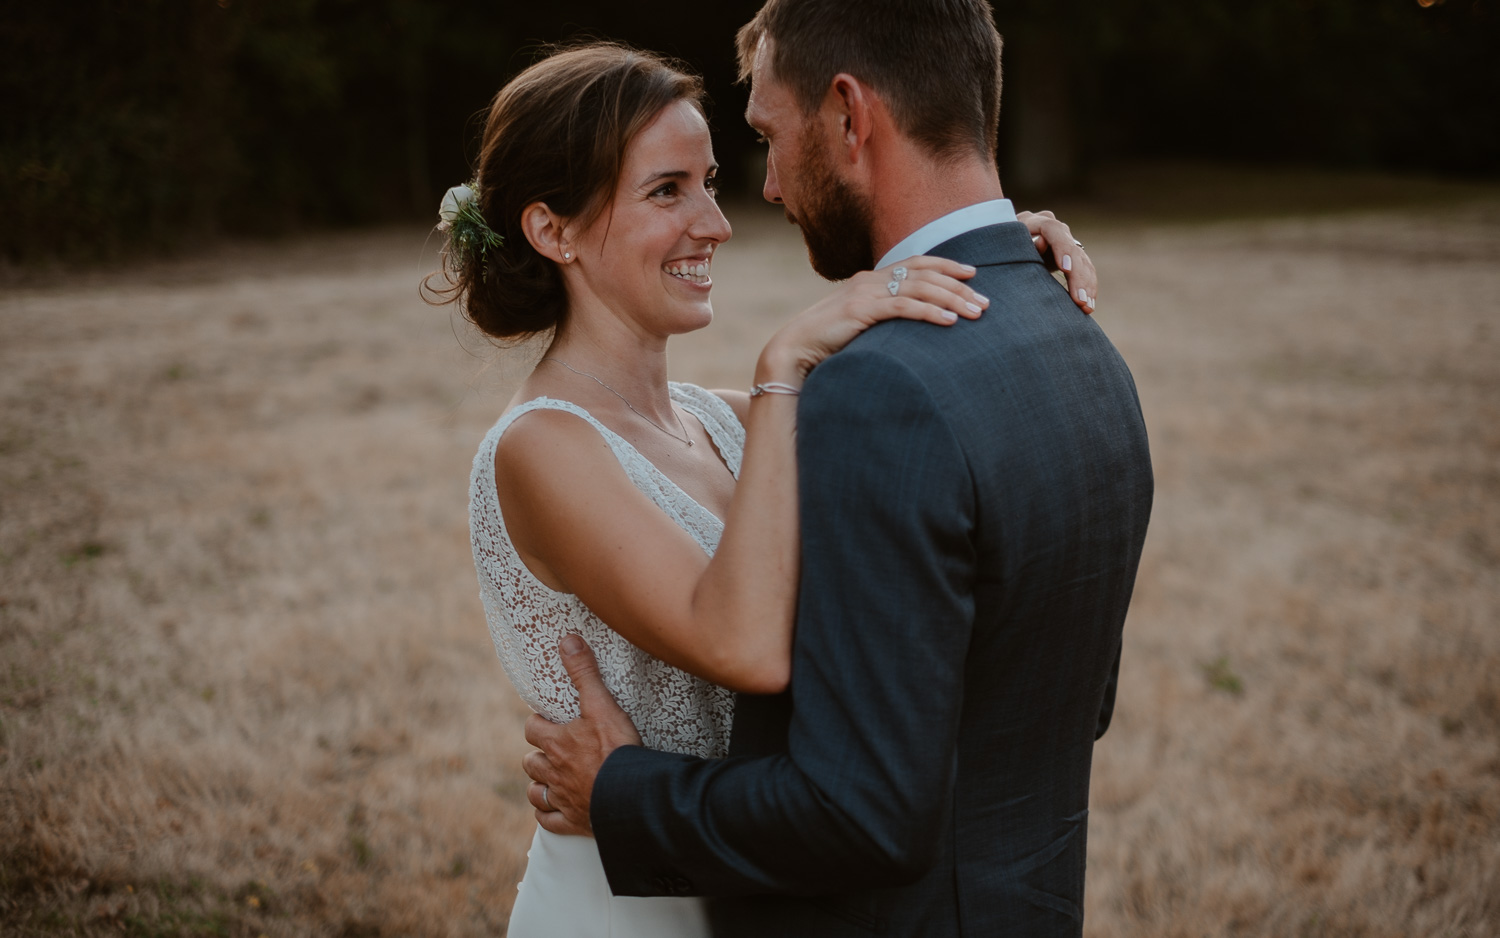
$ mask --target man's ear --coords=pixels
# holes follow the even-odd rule
[[[838,125],[837,145],[847,156],[850,163],[858,163],[874,127],[874,109],[876,102],[872,91],[855,77],[846,73],[839,73],[832,79],[824,105],[831,108]]]
[[[565,220],[558,216],[544,202],[533,202],[522,210],[522,229],[528,241],[537,252],[559,264],[570,263],[575,254],[567,234]]]

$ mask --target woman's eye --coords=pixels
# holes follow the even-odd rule
[[[658,188],[651,193],[651,197],[664,196],[670,196],[676,193],[676,183],[667,183]]]

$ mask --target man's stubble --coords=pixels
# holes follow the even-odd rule
[[[810,129],[804,136],[800,152],[799,183],[797,187],[803,195],[801,210],[795,214],[788,208],[784,209],[788,220],[800,228],[807,248],[810,262],[815,272],[826,279],[835,281],[848,279],[859,272],[873,268],[873,213],[868,199],[856,191],[834,172],[830,158],[818,135]]]

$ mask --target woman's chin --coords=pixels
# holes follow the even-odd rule
[[[700,330],[710,325],[713,319],[712,303],[705,297],[698,302],[689,304],[674,304],[670,334],[684,334]]]

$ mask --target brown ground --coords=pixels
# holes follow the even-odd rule
[[[219,250],[187,260],[8,288],[0,303],[0,935],[501,935],[531,826],[518,769],[524,712],[506,683],[485,631],[466,539],[468,461],[525,357],[500,357],[416,298],[414,284],[430,263],[421,232],[402,230]],[[1494,195],[1355,214],[1206,222],[1202,209],[1171,204],[1171,173],[1154,198],[1173,224],[1144,223],[1139,200],[1103,200],[1072,215],[1105,277],[1099,319],[1134,367],[1152,434],[1159,495],[1125,649],[1119,717],[1096,755],[1087,910],[1090,936],[1500,936],[1500,200]],[[824,287],[808,273],[793,229],[740,210],[738,237],[715,266],[720,323],[676,347],[677,376],[709,385],[744,385],[759,341]],[[1311,204],[1289,193],[1316,190],[1328,210],[1331,179],[1299,191],[1285,179],[1246,176],[1236,209]]]

